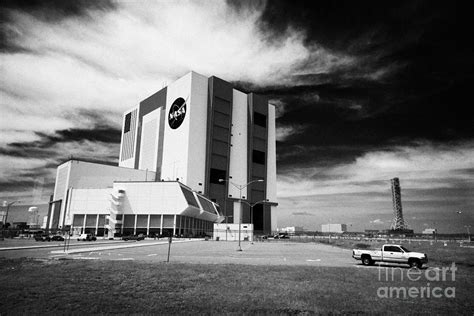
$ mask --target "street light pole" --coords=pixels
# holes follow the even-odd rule
[[[10,206],[20,201],[15,201],[8,203],[7,201],[3,201],[3,207],[6,207],[6,213],[5,215],[3,224],[2,229],[2,237],[1,235],[2,241],[4,236],[4,231],[6,227],[7,223],[9,210]]]
[[[228,241],[228,236],[227,238],[228,234],[228,229],[229,231],[228,222],[228,218],[230,217],[234,217],[232,216],[225,216],[225,221],[226,227],[225,232],[226,230],[226,241]]]
[[[238,247],[237,251],[242,251],[241,244],[241,233],[242,213],[242,202],[243,204],[242,195],[242,190],[251,184],[257,182],[264,182],[264,180],[262,179],[255,180],[251,181],[244,185],[242,185],[236,184],[229,180],[221,179],[219,179],[219,182],[224,182],[226,181],[232,185],[239,190],[239,205],[240,207],[239,212],[239,216],[238,243]]]
[[[254,203],[252,204],[251,204],[246,201],[243,201],[241,202],[247,204],[250,208],[250,216],[251,224],[253,224],[253,207],[258,204],[263,204],[269,201],[268,199],[264,199],[266,200],[262,200]],[[253,242],[252,243],[253,245]]]
[[[7,207],[5,216],[5,220],[3,225],[5,226],[7,222],[9,210],[10,206],[20,201],[15,201],[8,203],[7,201],[3,201],[3,207]]]
[[[470,235],[470,229],[468,229],[472,226],[470,225],[466,225],[464,226],[467,230],[468,238],[468,242],[472,241],[471,240]],[[457,214],[460,215],[464,212],[462,211],[456,211]]]
[[[329,225],[328,229],[329,233],[329,240],[331,240],[331,219],[329,219]]]
[[[239,219],[238,238],[238,247],[237,251],[242,251],[241,246],[241,233],[242,215],[242,192],[241,194],[243,187],[241,186],[242,185],[238,186],[239,190]]]

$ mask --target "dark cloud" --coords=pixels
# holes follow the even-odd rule
[[[3,147],[0,147],[0,156],[22,158],[36,160],[39,165],[35,168],[18,169],[13,177],[5,177],[0,180],[0,191],[7,192],[26,192],[39,184],[49,192],[54,188],[54,183],[55,171],[58,165],[71,159],[80,160],[117,166],[119,144],[121,131],[115,128],[107,126],[99,126],[91,128],[79,128],[59,130],[52,134],[36,133],[39,139],[35,141],[10,143]]]
[[[454,41],[457,36],[461,36],[471,31],[462,27],[470,24],[468,4],[459,2],[410,1],[382,2],[374,0],[361,2],[347,1],[292,1],[278,0],[267,2],[261,21],[262,28],[274,37],[282,36],[289,27],[305,32],[307,44],[317,43],[335,51],[343,51],[358,55],[365,55],[383,52],[396,53],[398,48],[403,49],[408,45],[434,45],[441,46],[439,41],[425,41],[438,33],[443,41]],[[451,33],[450,38],[445,35]],[[452,34],[454,28],[456,33]]]
[[[8,144],[8,147],[20,149],[31,149],[46,148],[58,143],[87,141],[97,142],[112,143],[116,144],[120,143],[121,130],[106,126],[99,126],[92,129],[76,128],[56,131],[54,134],[47,134],[39,132],[34,133],[41,138],[39,140],[30,142],[13,143]]]
[[[49,138],[55,142],[75,141],[90,140],[88,141],[99,142],[112,143],[119,144],[121,136],[121,129],[112,128],[107,126],[99,126],[93,129],[83,129],[77,128],[58,131],[56,133],[59,137],[53,136]]]
[[[118,154],[118,145],[120,141],[121,130],[112,127],[103,126],[88,129],[84,128],[79,128],[55,131],[55,134],[35,133],[40,139],[28,142],[17,142],[8,144],[4,147],[0,147],[0,155],[12,157],[42,159],[44,160],[44,165],[42,169],[44,174],[36,170],[27,172],[32,172],[35,174],[23,174],[24,171],[19,171],[19,179],[26,179],[30,177],[47,176],[60,164],[70,159],[86,159],[91,162],[90,156],[94,153],[95,144],[100,147],[106,148],[106,145],[110,144],[117,148],[117,150],[104,150],[95,153],[93,157],[94,162],[117,165]],[[70,150],[65,150],[65,148],[70,148]]]
[[[46,183],[40,183],[38,179],[44,177],[39,174],[37,178],[33,177],[4,181],[6,180],[0,180],[0,192],[26,192],[31,191],[40,184],[49,192],[53,189],[55,184],[54,182],[54,178],[49,178]]]
[[[277,142],[277,146],[278,150],[277,155],[277,167],[280,174],[292,173],[294,169],[300,166],[303,167],[310,165],[316,168],[329,168],[337,165],[341,165],[353,163],[356,157],[360,156],[377,148],[373,147],[363,146],[315,146],[296,144],[288,145],[290,144]],[[325,178],[325,174],[317,174],[318,179]],[[329,178],[333,178],[333,175],[328,175]]]
[[[7,179],[5,176],[0,179],[0,192],[28,192],[32,193],[36,189],[45,189],[49,193],[54,187],[54,172],[51,171],[57,167],[56,165],[53,169],[45,168],[39,168],[20,170],[16,173],[14,178]]]
[[[339,150],[329,149],[323,156],[334,153],[334,161],[340,161],[338,157],[361,153],[361,148],[369,150],[384,148],[395,145],[407,145],[422,141],[428,141],[440,144],[472,139],[474,135],[474,125],[469,104],[466,100],[470,99],[469,87],[471,82],[447,76],[444,81],[427,75],[418,82],[400,80],[388,83],[360,80],[342,84],[327,84],[267,90],[266,94],[272,99],[280,100],[285,106],[284,114],[277,121],[277,126],[282,127],[296,125],[307,126],[304,130],[293,137],[289,137],[278,144],[278,150],[281,157],[296,146],[311,147],[330,147],[339,146]],[[303,152],[302,160],[311,158],[313,153],[308,152],[305,156]]]
[[[307,46],[318,45],[331,52],[342,54],[352,57],[354,61],[323,72],[305,72],[291,78],[296,84],[283,87],[256,87],[240,83],[244,88],[256,90],[285,105],[285,112],[277,121],[277,126],[305,125],[305,130],[278,143],[279,166],[291,165],[293,161],[310,161],[316,157],[337,163],[353,159],[367,150],[380,149],[395,145],[408,145],[418,141],[446,143],[474,138],[474,121],[470,112],[470,87],[474,78],[473,47],[465,40],[474,36],[471,20],[464,5],[458,2],[406,1],[391,3],[372,1],[357,2],[351,1],[268,1],[262,15],[261,28],[268,34],[268,38],[275,41],[289,29],[295,29],[305,34]],[[301,65],[301,69],[312,69],[311,64],[318,60],[316,55]],[[317,148],[329,148],[326,152]]]
[[[265,2],[265,0],[237,0],[239,1],[231,0],[226,0],[227,5],[229,5],[229,7],[242,14],[243,13],[247,11],[258,10],[264,6]]]
[[[52,21],[59,19],[63,19],[67,17],[74,17],[87,16],[90,11],[109,11],[117,7],[114,1],[106,0],[97,1],[81,0],[68,1],[58,0],[2,0],[0,3],[0,8],[3,10],[15,10],[24,12]]]
[[[109,0],[94,1],[84,0],[65,1],[61,0],[2,0],[0,3],[0,52],[7,53],[14,53],[27,52],[28,50],[16,43],[15,38],[19,35],[17,29],[12,26],[13,18],[11,13],[18,12],[26,13],[41,20],[52,22],[57,22],[69,17],[78,17],[88,19],[91,12],[107,12],[116,8],[116,2]]]
[[[468,169],[462,169],[452,170],[453,174],[464,175],[472,175],[473,177],[470,179],[474,179],[474,172],[474,168],[470,168]]]

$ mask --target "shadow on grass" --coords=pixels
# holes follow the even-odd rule
[[[412,268],[406,264],[397,264],[385,263],[369,265],[365,265],[361,263],[358,263],[354,266],[360,267],[373,268],[377,269],[378,268],[400,268],[406,270],[414,269],[423,270],[424,270],[431,268],[427,266],[423,266],[422,268]]]

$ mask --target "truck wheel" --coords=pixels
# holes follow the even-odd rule
[[[416,268],[421,269],[422,265],[422,264],[419,260],[415,259],[411,259],[409,262],[410,269],[411,268]]]
[[[362,259],[362,263],[367,266],[372,265],[373,262],[372,261],[370,257],[371,256],[364,256]]]

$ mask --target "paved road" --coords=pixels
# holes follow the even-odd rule
[[[220,264],[282,265],[329,266],[340,266],[345,267],[354,266],[358,263],[351,257],[351,250],[315,243],[299,243],[284,241],[258,242],[253,243],[245,242],[241,244],[242,251],[237,251],[238,246],[236,242],[189,240],[174,240],[171,246],[170,261],[174,262]],[[53,247],[45,248],[10,250],[0,251],[0,257],[9,258],[27,257],[48,259],[55,258],[102,260],[131,260],[155,262],[167,261],[168,245],[167,241],[158,241],[148,240],[137,242],[133,241],[127,242],[119,241],[109,242],[101,244],[92,242],[74,243],[70,249],[70,253],[65,254],[59,244]],[[113,246],[125,246],[129,248],[107,249]]]

